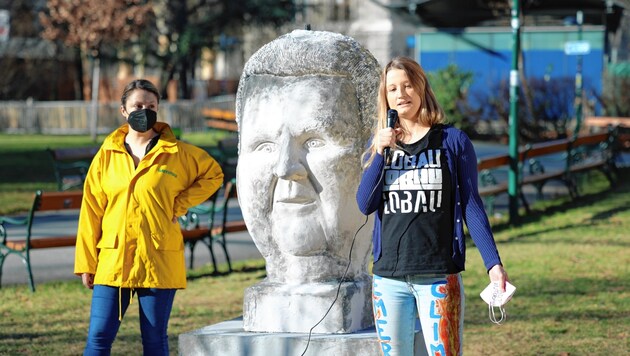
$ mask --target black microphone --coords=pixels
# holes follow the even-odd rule
[[[398,120],[398,114],[396,110],[390,109],[389,109],[387,113],[387,126],[390,128],[394,129],[395,126]],[[386,162],[388,158],[390,153],[390,147],[386,147],[385,149],[384,147],[384,155]]]

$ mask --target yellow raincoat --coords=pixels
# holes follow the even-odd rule
[[[124,146],[124,139],[130,128],[126,123],[107,137],[94,158],[86,178],[78,228],[74,274],[90,273],[95,275],[94,284],[126,288],[161,288],[178,289],[186,287],[184,244],[179,224],[172,219],[184,215],[188,208],[201,203],[210,197],[222,184],[223,174],[219,164],[202,149],[177,140],[167,124],[158,122],[153,129],[162,134],[155,147],[143,157],[136,169],[132,158]]]

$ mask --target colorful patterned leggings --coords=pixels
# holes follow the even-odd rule
[[[414,335],[416,320],[419,319],[424,341],[428,355],[457,356],[462,354],[464,297],[464,292],[460,274],[451,275],[414,275],[397,278],[386,278],[374,275],[373,282],[373,304],[375,324],[383,356],[414,355]]]

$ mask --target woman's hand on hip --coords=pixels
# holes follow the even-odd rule
[[[85,287],[89,289],[93,289],[94,285],[94,274],[87,273],[83,273],[81,276],[82,278],[82,282]]]

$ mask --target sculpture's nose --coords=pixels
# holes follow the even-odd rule
[[[299,150],[295,147],[295,143],[291,142],[285,142],[281,147],[279,153],[278,160],[275,167],[275,175],[279,178],[287,180],[297,180],[307,178],[307,169],[301,161]]]

